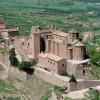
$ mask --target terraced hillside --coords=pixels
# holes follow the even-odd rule
[[[40,100],[41,96],[47,91],[49,90],[51,86],[50,84],[45,82],[38,78],[34,76],[35,77],[31,77],[26,81],[28,82],[23,82],[16,80],[10,81],[12,80],[8,81],[1,81],[0,79],[0,98],[1,98],[0,100]]]

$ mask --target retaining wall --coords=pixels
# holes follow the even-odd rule
[[[42,70],[35,69],[34,74],[35,75],[39,77],[48,82],[58,86],[68,88],[69,91],[71,91],[83,89],[91,87],[99,86],[100,84],[100,80],[85,80],[87,81],[81,80],[76,83],[69,83],[69,81],[64,81],[59,78],[55,77],[53,74],[49,74],[49,71],[48,73],[46,72],[40,71]]]

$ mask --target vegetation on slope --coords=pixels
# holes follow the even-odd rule
[[[100,6],[97,4],[93,4],[93,5],[81,2],[75,2],[57,3],[53,3],[50,1],[48,1],[52,3],[48,3],[49,2],[45,0],[42,4],[38,4],[39,0],[19,0],[0,0],[0,23],[2,23],[6,24],[6,27],[9,28],[16,27],[20,27],[20,34],[23,35],[28,35],[30,31],[32,25],[35,25],[43,27],[47,26],[51,24],[56,25],[56,27],[60,29],[61,30],[65,31],[69,31],[72,27],[78,31],[80,32],[89,31],[91,30],[97,33],[99,33],[100,29],[99,28],[99,24],[100,24],[98,20],[100,20],[99,18],[100,12],[99,14],[100,8]],[[93,10],[94,12],[93,14],[89,14],[88,12],[92,12]],[[43,3],[46,2],[48,2],[47,3]],[[42,2],[41,0],[39,1]]]
[[[84,100],[100,100],[100,94],[98,90],[94,89],[89,91],[88,91],[84,94],[85,96]]]
[[[41,97],[41,100],[49,100],[49,99],[52,95],[52,91],[50,90],[46,91]]]
[[[30,61],[23,61],[19,62],[16,56],[16,53],[14,48],[11,48],[9,52],[9,56],[10,64],[15,67],[17,67],[19,70],[23,70],[31,74],[32,71],[33,73],[33,69],[32,66],[36,65],[36,61],[37,60],[33,59]]]

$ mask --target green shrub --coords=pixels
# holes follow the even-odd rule
[[[56,92],[58,92],[65,93],[65,89],[55,85],[53,87],[53,91]]]
[[[50,89],[49,91],[45,91],[47,92],[42,96],[41,95],[41,100],[48,100],[52,95],[52,91]]]
[[[32,69],[30,68],[36,64],[36,60],[34,59],[30,60],[32,61],[23,61],[18,64],[18,68],[21,70]]]
[[[36,60],[35,59],[31,59],[30,62],[32,65],[33,66],[37,64]]]
[[[96,48],[89,48],[88,53],[89,56],[91,61],[93,62],[97,62],[95,63],[100,62],[100,52],[98,52],[94,49]]]
[[[32,63],[27,61],[23,61],[19,63],[18,66],[19,69],[22,70],[26,69],[31,68],[32,64]]]

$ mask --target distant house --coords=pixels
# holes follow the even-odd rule
[[[0,24],[0,29],[5,29],[5,25],[4,24]]]
[[[11,38],[19,35],[19,27],[16,28],[8,29],[6,29],[2,30],[0,34],[4,39],[10,39]]]

